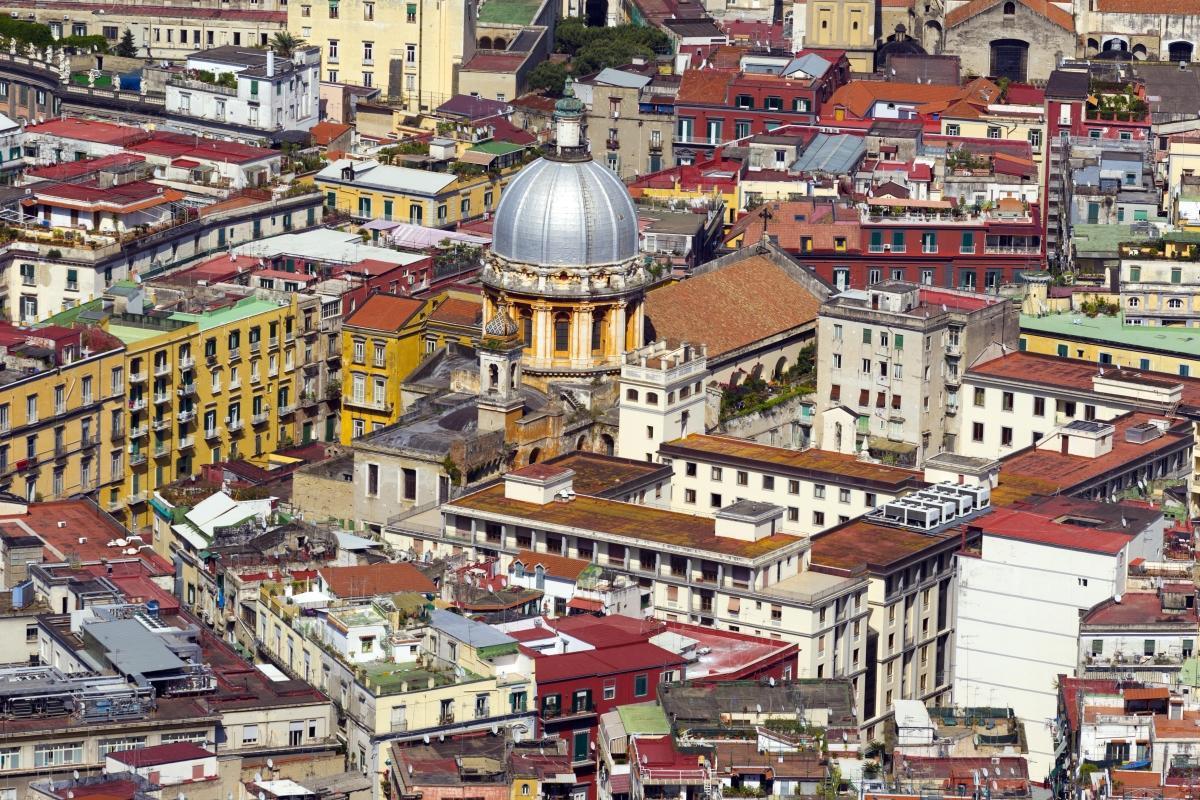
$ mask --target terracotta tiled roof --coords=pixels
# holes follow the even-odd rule
[[[479,325],[482,308],[482,303],[458,298],[447,298],[430,316],[430,320],[448,324],[470,327]]]
[[[917,84],[856,80],[839,87],[829,99],[826,107],[833,108],[841,105],[850,114],[859,118],[865,118],[876,101],[922,104],[940,101],[947,102],[961,96],[964,91],[964,87],[929,84]]]
[[[399,331],[407,322],[423,305],[422,301],[383,293],[370,296],[345,322],[346,325],[382,331]]]
[[[1017,0],[1035,14],[1070,32],[1074,32],[1074,23],[1072,15],[1047,0]],[[948,29],[963,23],[1001,3],[1003,0],[972,0],[946,14],[944,26]],[[1151,3],[1146,0],[1115,0],[1114,5],[1123,5],[1129,3],[1140,3],[1149,9]],[[1192,9],[1184,13],[1197,13],[1200,3],[1190,2]],[[1157,6],[1151,13],[1162,13]],[[1119,12],[1130,10],[1125,8],[1118,8]]]
[[[323,120],[315,125],[310,129],[310,134],[314,143],[323,146],[328,145],[330,142],[339,137],[352,128],[350,125],[327,120]]]
[[[769,203],[766,207],[771,215],[765,222],[757,210],[739,219],[731,228],[726,241],[742,237],[742,244],[754,244],[761,239],[764,226],[780,247],[789,251],[800,251],[803,237],[811,237],[813,251],[834,251],[835,238],[845,238],[848,251],[860,250],[859,216],[854,209],[827,203],[818,203],[810,200]]]
[[[341,598],[357,598],[404,592],[433,593],[437,591],[436,585],[413,565],[406,563],[383,563],[370,565],[321,568],[320,573],[334,594]]]
[[[532,572],[538,565],[542,566],[548,576],[574,581],[578,579],[579,575],[590,565],[589,561],[545,553],[536,553],[526,550],[520,550],[514,561],[522,564],[526,572]]]
[[[677,103],[697,103],[709,105],[721,105],[726,102],[728,89],[736,75],[735,71],[720,69],[691,69],[684,72],[677,97]]]
[[[646,298],[646,312],[657,338],[707,344],[709,358],[735,350],[751,343],[814,321],[821,301],[781,268],[765,257],[756,255],[738,260],[675,284],[651,291]]]

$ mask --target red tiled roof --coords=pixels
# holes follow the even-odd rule
[[[1111,625],[1150,625],[1175,622],[1195,628],[1198,621],[1196,608],[1168,612],[1163,609],[1162,601],[1158,594],[1153,592],[1125,592],[1118,603],[1111,598],[1090,609],[1081,620],[1081,624],[1104,626]],[[1189,592],[1194,594],[1196,586],[1189,584]],[[1125,696],[1129,697],[1129,689]]]
[[[520,562],[526,572],[533,572],[536,567],[540,565],[544,568],[545,574],[551,577],[562,578],[572,581],[577,580],[580,574],[591,565],[589,561],[545,553],[537,553],[527,550],[520,550],[513,563]]]
[[[949,101],[963,95],[964,87],[933,84],[924,84],[854,80],[838,88],[827,102],[825,107],[832,109],[839,106],[844,107],[849,114],[859,118],[865,118],[875,103],[880,101],[912,104],[916,105],[938,101]]]
[[[587,612],[599,612],[603,610],[603,603],[598,600],[589,599],[577,597],[572,597],[567,603],[567,607],[571,609]]]
[[[26,176],[41,178],[47,180],[67,180],[113,167],[125,166],[146,161],[143,156],[129,153],[119,153],[98,158],[86,159],[43,166],[34,167],[26,171]]]
[[[327,120],[323,120],[314,125],[310,130],[310,135],[314,144],[322,146],[326,146],[332,141],[340,137],[348,131],[352,129],[352,125]]]
[[[430,316],[430,320],[439,322],[467,327],[474,327],[480,324],[482,309],[482,304],[459,298],[451,297],[440,304]]]
[[[461,66],[460,70],[484,72],[503,73],[513,72],[521,67],[528,57],[528,53],[507,53],[485,52],[479,51]]]
[[[815,321],[820,300],[793,277],[764,256],[753,255],[649,292],[646,299],[646,315],[656,337],[678,342],[705,343],[710,359],[776,334],[791,330]]]
[[[182,157],[227,163],[244,163],[278,155],[276,151],[235,142],[202,138],[180,134],[159,131],[154,133],[147,139],[127,146],[129,150],[165,157],[171,159]]]
[[[538,655],[535,666],[539,684],[539,694],[543,682],[549,683],[586,677],[619,674],[656,668],[669,669],[677,668],[685,663],[684,659],[679,655],[647,642],[643,642],[602,649],[551,655]]]
[[[369,297],[345,322],[345,325],[381,331],[395,332],[401,329],[424,305],[423,301],[381,293]]]
[[[737,76],[736,71],[721,69],[689,69],[683,74],[677,97],[677,103],[696,103],[706,105],[723,105],[727,100],[728,87]]]
[[[743,245],[757,244],[761,239],[764,228],[782,249],[799,252],[805,238],[811,239],[813,252],[833,251],[838,238],[845,239],[844,246],[848,252],[857,252],[861,250],[859,215],[852,207],[808,200],[767,203],[766,208],[770,215],[766,220],[759,210],[745,215],[734,223],[726,237],[727,243],[740,237]],[[761,179],[761,173],[754,173],[755,180]]]
[[[110,753],[108,757],[127,765],[136,768],[161,765],[184,761],[215,757],[215,754],[192,742],[177,742]]]
[[[433,581],[409,563],[381,563],[369,565],[320,568],[319,572],[334,594],[341,598],[357,598],[405,592],[435,593],[437,588]]]
[[[1072,15],[1047,0],[1017,0],[1035,14],[1068,31],[1074,33],[1074,21]],[[946,14],[945,25],[947,29],[959,25],[1000,4],[1003,0],[971,0]],[[1109,0],[1117,2],[1146,2],[1146,0]],[[1163,13],[1157,10],[1150,13]],[[1200,4],[1193,4],[1199,8]],[[1187,13],[1196,13],[1194,10]]]

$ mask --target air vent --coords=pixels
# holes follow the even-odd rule
[[[936,529],[990,506],[990,487],[985,485],[961,485],[947,482],[929,487],[885,503],[867,515],[868,519],[873,522],[925,531]]]

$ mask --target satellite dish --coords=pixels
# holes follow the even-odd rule
[[[491,731],[492,735],[497,735],[498,733],[498,727],[495,723],[491,727]]]
[[[266,761],[266,766],[267,764],[268,769],[274,769],[273,759],[269,757]]]
[[[262,780],[262,776],[261,772],[256,771],[254,778],[256,782],[260,782]]]
[[[77,770],[73,770],[73,777],[75,781],[79,780],[80,776],[79,770],[75,769]]]
[[[423,736],[423,738],[424,744],[428,745],[430,743],[430,739],[428,735],[429,734],[427,734]]]

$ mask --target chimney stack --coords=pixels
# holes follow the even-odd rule
[[[266,69],[267,77],[274,77],[275,73],[275,54],[273,50],[269,49],[267,53],[267,62]]]

